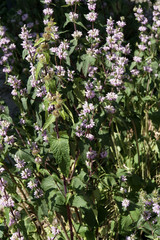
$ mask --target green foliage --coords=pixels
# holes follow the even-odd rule
[[[158,239],[160,234],[160,212],[159,135],[160,112],[159,107],[160,86],[159,81],[160,59],[159,37],[160,31],[159,25],[160,11],[147,3],[142,4],[143,8],[129,1],[96,1],[96,10],[88,10],[94,3],[86,4],[82,1],[73,1],[73,5],[66,1],[57,1],[49,3],[43,0],[30,0],[23,2],[19,0],[15,0],[14,4],[9,1],[0,3],[1,24],[5,24],[9,29],[0,28],[0,49],[1,63],[3,70],[6,74],[6,83],[11,88],[12,94],[18,110],[12,116],[2,100],[0,104],[0,215],[0,239],[5,240],[18,238],[26,240],[46,240],[57,239],[61,240],[126,239]],[[52,11],[53,6],[53,14],[47,14],[42,10]],[[97,11],[96,21],[91,19]],[[20,29],[22,24],[26,25]]]

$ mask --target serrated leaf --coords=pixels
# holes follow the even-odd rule
[[[19,149],[16,153],[16,157],[17,155],[21,160],[25,160],[25,162],[29,163],[30,162],[34,162],[34,158],[33,157],[30,153],[30,150],[29,149],[25,149],[23,150]]]
[[[80,177],[74,177],[72,180],[71,184],[73,188],[80,190],[84,188],[85,186],[85,184],[78,178]]]
[[[130,216],[129,215],[127,216],[123,216],[121,222],[121,226],[124,231],[127,231],[129,226],[132,224],[132,220]]]
[[[72,205],[78,208],[81,207],[88,208],[87,203],[84,199],[83,196],[75,196],[73,200]]]
[[[43,127],[43,131],[44,130],[49,127],[52,123],[56,121],[56,117],[52,114],[50,114],[47,119]]]
[[[52,189],[55,188],[53,189],[57,188],[55,183],[54,182],[53,178],[51,177],[53,176],[48,176],[48,177],[42,180],[41,187],[45,192],[50,189]]]
[[[48,206],[45,200],[43,199],[40,206],[38,206],[38,218],[41,220],[43,216],[48,216]]]
[[[60,138],[56,139],[53,137],[52,137],[49,139],[50,143],[50,148],[56,161],[60,168],[62,173],[66,176],[69,174],[70,162],[70,157],[69,152],[70,154],[69,142],[68,138]]]

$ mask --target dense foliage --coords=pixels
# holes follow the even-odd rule
[[[17,0],[14,7],[1,2],[0,47],[0,63],[6,78],[6,84],[10,87],[13,98],[17,106],[17,112],[10,116],[8,107],[1,101],[0,112],[0,239],[23,240],[48,240],[57,239],[61,240],[126,239],[160,239],[160,192],[159,152],[160,144],[159,137],[160,105],[159,101],[160,91],[160,45],[159,41],[160,33],[160,8],[154,4],[145,2],[142,6],[135,3],[123,0],[119,1],[73,0],[57,1],[47,0],[22,2]],[[9,15],[4,14],[9,7]]]

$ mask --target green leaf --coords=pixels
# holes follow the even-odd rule
[[[81,72],[81,71],[83,64],[83,60],[82,62],[78,62],[77,60],[76,66],[78,71]]]
[[[70,164],[70,157],[69,152],[70,154],[69,142],[68,135],[67,138],[62,138],[55,139],[54,137],[50,137],[49,142],[50,140],[50,148],[56,161],[60,168],[62,173],[66,176],[69,174]]]
[[[32,77],[31,75],[28,79],[27,84],[27,93],[30,94],[31,92],[32,87],[31,84]]]
[[[40,62],[38,62],[36,69],[36,73],[35,76],[37,80],[38,78],[39,73],[43,66],[44,65]]]
[[[85,185],[78,177],[74,177],[72,180],[71,184],[73,188],[80,190],[84,188],[85,186]]]
[[[116,186],[117,184],[116,179],[115,181],[116,176],[113,174],[106,174],[103,180],[106,184],[110,186],[111,185],[112,186]]]
[[[89,227],[93,229],[94,228],[97,226],[97,222],[95,216],[95,215],[92,209],[88,209],[84,208],[82,209],[84,216],[84,221]],[[88,237],[87,240],[89,239]],[[91,238],[94,239],[96,238]]]
[[[25,59],[25,58],[28,54],[28,50],[26,49],[24,49],[22,53],[22,58]]]
[[[63,103],[63,105],[65,108],[73,124],[74,124],[74,120],[72,112],[71,112],[67,106]]]
[[[139,218],[141,214],[140,208],[139,210],[137,207],[135,211],[130,211],[130,213],[132,217],[132,218],[135,222],[138,221]]]
[[[48,216],[48,206],[45,200],[43,199],[41,204],[42,205],[38,206],[38,217],[41,221],[43,216]]]
[[[84,24],[80,22],[76,22],[76,24],[82,27],[86,30],[88,31],[87,28],[83,25]]]
[[[137,63],[136,62],[132,62],[130,66],[130,71],[135,67]]]
[[[84,199],[84,197],[82,196],[75,196],[73,199],[72,205],[78,208],[81,207],[88,208],[87,203]]]
[[[43,131],[44,130],[49,127],[52,123],[56,121],[56,117],[52,114],[50,114],[47,119],[43,127]]]
[[[124,231],[127,231],[129,226],[132,224],[132,220],[130,216],[128,215],[129,216],[124,216],[122,217],[121,226]]]
[[[9,225],[9,218],[10,208],[5,207],[4,210],[5,217],[7,225]]]
[[[45,38],[41,38],[37,41],[36,42],[34,45],[34,47],[38,46],[39,44],[45,41]]]
[[[30,153],[30,149],[26,149],[22,150],[20,149],[16,152],[16,156],[18,156],[22,161],[24,158],[25,162],[29,163],[32,162],[34,163],[34,159],[32,155]]]
[[[5,225],[4,224],[0,224],[0,236],[1,240],[4,234],[5,229]]]
[[[22,104],[25,111],[27,111],[28,107],[27,106],[27,98],[23,98],[25,97],[21,98]]]
[[[65,28],[70,21],[71,23],[71,20],[69,18],[69,14],[67,13],[65,13],[66,18],[66,22],[64,23],[63,28]]]
[[[57,188],[53,178],[52,176],[48,176],[48,177],[42,180],[41,187],[45,192],[50,189],[54,189]]]
[[[73,53],[78,43],[77,39],[74,39],[70,42],[74,45],[70,48],[69,55],[69,56]]]
[[[87,77],[88,70],[90,66],[94,64],[96,60],[93,56],[85,54],[84,56],[83,54],[83,58],[85,59],[83,62],[82,70],[85,77],[86,75]]]

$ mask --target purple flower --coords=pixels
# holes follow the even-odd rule
[[[53,13],[53,9],[49,8],[45,8],[43,11],[44,15],[52,15]]]
[[[148,200],[145,202],[145,206],[150,206],[154,203],[153,202],[152,200]]]
[[[16,223],[20,218],[20,212],[16,210],[13,210],[13,215],[11,211],[9,214],[9,227]]]
[[[123,21],[118,21],[117,24],[119,27],[123,27],[127,24]]]
[[[10,196],[6,193],[3,195],[2,196],[0,199],[0,206],[5,207],[14,207],[14,202],[12,198],[10,197],[12,196]]]
[[[126,240],[135,240],[135,236],[136,235],[132,234],[131,235],[126,237]]]
[[[85,16],[87,20],[91,22],[95,22],[95,21],[97,18],[97,13],[95,12],[91,12],[86,15]]]
[[[93,29],[88,31],[88,36],[92,38],[94,38],[98,36],[99,36],[99,30],[97,29]]]
[[[126,176],[122,175],[121,177],[121,181],[124,182],[128,181],[127,180]]]
[[[85,124],[85,128],[88,129],[90,129],[94,127],[95,125],[95,123],[92,118],[89,123],[90,124]]]
[[[31,190],[37,187],[38,184],[37,181],[32,182],[34,181],[29,181],[27,185],[27,187],[31,189]]]
[[[118,95],[117,94],[113,92],[110,92],[106,94],[106,99],[110,101],[115,101],[117,99]]]
[[[147,28],[144,26],[140,26],[139,29],[139,31],[143,32],[146,31]]]
[[[72,33],[74,34],[71,34],[73,38],[80,38],[82,36],[82,32],[77,30]]]
[[[44,0],[45,5],[46,4],[49,4],[53,1],[51,0]]]
[[[0,167],[0,173],[4,172],[5,169],[2,167]]]
[[[31,170],[27,168],[21,172],[21,175],[22,179],[28,179],[28,177],[30,177],[32,172],[31,171]]]
[[[12,240],[24,240],[24,236],[23,238],[19,231],[14,233],[13,233],[11,238],[9,239]]]
[[[119,86],[122,85],[123,81],[122,83],[122,80],[116,79],[110,79],[109,81],[111,85],[115,86]]]
[[[140,63],[142,60],[142,58],[137,56],[134,56],[133,60],[138,63]]]
[[[100,157],[103,158],[105,158],[107,155],[107,151],[104,151],[100,153]]]
[[[93,135],[89,133],[87,135],[86,133],[86,138],[87,138],[92,141],[93,139],[94,141],[94,135]]]
[[[41,163],[42,162],[42,158],[38,156],[38,157],[35,158],[35,162],[37,163]]]
[[[81,114],[80,113],[80,117],[82,115],[86,116],[87,113],[89,113],[94,110],[94,105],[91,103],[88,104],[88,102],[86,100],[83,106],[83,110]]]
[[[59,232],[59,229],[58,229],[53,226],[52,225],[51,230],[52,233],[55,237],[58,233],[59,235],[60,230]]]
[[[132,69],[131,71],[132,75],[137,76],[139,74],[139,70],[137,69]]]
[[[153,71],[151,67],[149,66],[145,66],[143,67],[144,71],[145,71],[149,73]]]
[[[95,97],[95,92],[90,90],[87,90],[85,93],[86,97],[89,99],[91,99]]]
[[[89,11],[95,11],[96,7],[96,4],[94,3],[87,3],[87,4]]]
[[[116,110],[115,110],[114,106],[110,105],[108,105],[104,107],[107,113],[111,113],[111,114],[115,113]]]
[[[23,21],[27,20],[28,16],[28,14],[24,14],[23,16],[22,14],[22,19]]]
[[[40,198],[43,196],[43,191],[41,189],[37,188],[34,192],[34,194],[35,198],[39,199]]]
[[[156,213],[159,217],[160,213],[160,205],[159,207],[158,203],[153,203],[153,205],[152,209],[154,213]]]
[[[91,160],[95,159],[97,155],[96,151],[92,150],[90,152],[89,150],[86,154],[87,159]]]
[[[143,217],[147,222],[151,217],[151,213],[148,211],[144,211],[143,216]]]
[[[78,18],[78,14],[74,12],[70,12],[69,14],[69,18],[71,22],[75,22]]]
[[[122,202],[122,206],[125,208],[127,208],[129,206],[130,202],[128,199],[124,199]]]
[[[141,44],[140,45],[139,43],[138,48],[143,51],[147,49],[147,47],[145,45]]]
[[[75,3],[79,3],[81,1],[79,0],[65,0],[66,4],[69,5],[74,5]]]
[[[24,160],[20,160],[20,158],[19,157],[15,155],[14,161],[15,159],[16,165],[15,163],[16,168],[20,169],[24,168],[25,164],[26,164]]]
[[[17,12],[18,15],[22,15],[22,10],[20,8]]]
[[[0,191],[3,193],[7,184],[7,180],[6,182],[2,177],[0,180]]]
[[[12,136],[5,136],[4,138],[4,142],[8,144],[9,145],[13,145],[14,141],[14,135],[10,135]]]

